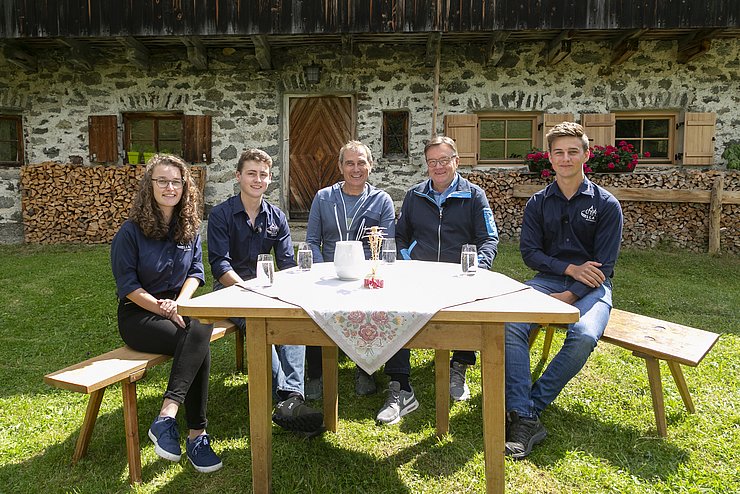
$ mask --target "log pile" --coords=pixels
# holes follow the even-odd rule
[[[109,243],[127,216],[145,166],[86,166],[45,162],[40,164],[24,166],[21,170],[21,191],[25,241],[29,243],[55,244],[60,243]],[[202,193],[205,183],[205,167],[190,167],[195,180]]]
[[[710,205],[702,203],[670,202],[626,201],[621,201],[624,217],[623,246],[642,248],[653,248],[659,245],[664,245],[707,253],[710,221]],[[513,197],[513,186],[523,184],[540,184],[543,188],[550,182],[533,174],[510,171],[473,171],[465,176],[485,190],[492,207],[501,238],[506,239],[519,239],[523,210],[528,199]],[[740,173],[736,171],[701,171],[672,169],[668,171],[615,174],[594,174],[589,176],[591,180],[602,186],[619,188],[678,189],[711,191],[714,180],[720,175],[724,176],[723,186],[725,191],[740,191]],[[740,254],[740,206],[736,204],[722,204],[720,237],[722,252]]]

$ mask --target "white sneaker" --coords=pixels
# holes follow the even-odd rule
[[[453,401],[464,401],[470,399],[470,391],[466,381],[466,373],[468,365],[457,362],[453,360],[450,369],[450,395]]]
[[[379,424],[386,425],[392,425],[398,423],[402,417],[415,410],[420,406],[415,397],[413,388],[409,391],[400,390],[400,383],[396,381],[389,382],[388,396],[383,406],[377,415],[376,420]]]

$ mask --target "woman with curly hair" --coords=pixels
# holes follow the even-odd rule
[[[176,417],[180,405],[184,404],[189,433],[186,442],[186,454],[197,471],[212,472],[222,468],[222,462],[211,448],[210,437],[205,431],[210,365],[210,338],[213,326],[177,314],[178,302],[189,299],[197,288],[205,283],[199,230],[201,205],[199,192],[184,161],[173,155],[156,155],[149,160],[139,185],[128,220],[124,222],[112,241],[111,250],[111,264],[117,287],[119,332],[124,342],[137,351],[173,355],[173,361],[168,384],[160,412],[148,431],[158,456],[171,461],[179,461],[182,456]]]

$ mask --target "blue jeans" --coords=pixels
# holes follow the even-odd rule
[[[607,279],[600,287],[594,289],[573,304],[580,312],[580,320],[568,326],[564,344],[535,383],[531,382],[529,339],[530,332],[539,325],[526,323],[506,323],[505,331],[506,411],[516,411],[520,417],[533,418],[539,415],[559,394],[565,386],[581,369],[603,334],[609,319],[612,303],[612,289],[611,280]],[[565,291],[573,279],[566,276],[539,274],[525,283],[541,292],[548,294]]]
[[[273,395],[276,395],[277,391],[289,392],[296,392],[305,398],[304,391],[304,374],[305,346],[301,345],[272,345],[272,387]],[[244,318],[230,318],[239,328],[243,333],[246,329],[246,322]]]

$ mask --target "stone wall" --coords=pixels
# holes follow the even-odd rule
[[[93,72],[79,72],[55,50],[39,57],[39,72],[32,75],[13,69],[0,72],[0,111],[22,113],[26,144],[26,164],[52,160],[67,164],[73,155],[83,156],[87,165],[87,116],[137,111],[181,111],[187,114],[210,114],[213,118],[213,162],[209,164],[205,198],[207,210],[235,192],[233,172],[238,154],[247,147],[262,147],[275,158],[274,181],[268,190],[268,199],[285,208],[288,140],[285,110],[287,97],[307,95],[353,95],[356,100],[357,137],[369,145],[377,158],[370,181],[390,192],[398,209],[406,188],[426,177],[422,156],[423,143],[432,134],[433,69],[424,65],[425,45],[355,44],[353,66],[342,69],[340,50],[320,45],[272,50],[273,71],[260,71],[252,50],[209,50],[209,71],[195,71],[181,52],[152,52],[150,72],[130,67],[121,50],[100,52]],[[484,65],[485,45],[442,45],[437,133],[443,133],[443,115],[487,111],[573,112],[577,119],[581,113],[629,110],[680,110],[717,113],[716,163],[722,166],[721,154],[726,143],[740,140],[736,130],[740,122],[740,39],[715,39],[709,51],[686,65],[677,64],[675,41],[641,41],[639,52],[622,65],[610,66],[611,47],[606,43],[574,43],[572,55],[553,67],[544,63],[545,44],[536,42],[510,45],[497,66]],[[408,110],[410,114],[410,157],[402,160],[381,158],[382,110]],[[0,170],[0,226],[12,231],[21,219],[18,170]],[[303,66],[313,63],[323,65],[321,83],[311,85],[303,77]]]
[[[709,235],[709,204],[695,203],[671,203],[622,200],[621,204],[624,216],[623,245],[645,249],[663,245],[699,252],[707,252]],[[515,172],[471,172],[466,178],[486,189],[502,239],[519,239],[523,212],[527,199],[513,197],[513,186],[519,184],[538,184],[544,188],[549,182],[535,174]],[[710,171],[706,172],[671,170],[663,172],[647,173],[601,174],[589,175],[590,179],[599,185],[618,188],[627,188],[699,190],[711,191],[714,179],[720,174],[724,174],[724,191],[740,191],[740,172]],[[740,254],[740,205],[725,204],[722,208],[720,241],[722,252]]]

